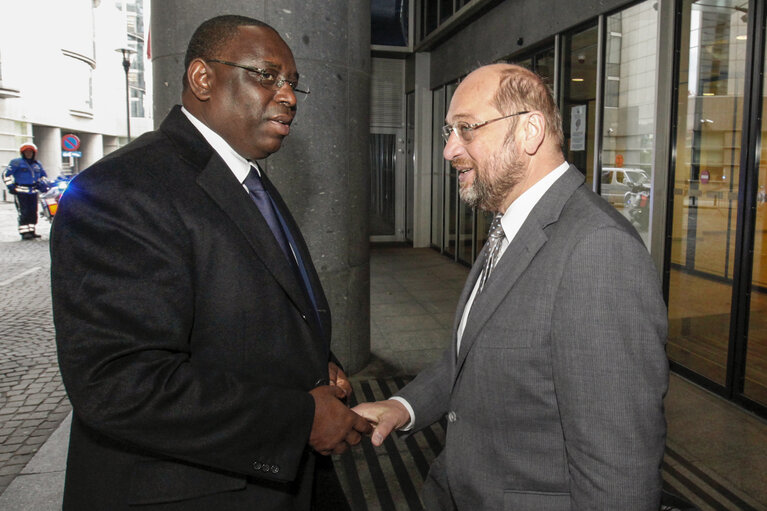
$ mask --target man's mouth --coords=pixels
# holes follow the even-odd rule
[[[278,116],[270,119],[268,119],[276,125],[277,130],[281,135],[286,136],[290,133],[290,125],[292,120],[287,116]]]

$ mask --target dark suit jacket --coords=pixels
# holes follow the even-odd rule
[[[122,510],[133,504],[147,504],[146,509],[280,509],[309,509],[314,457],[307,448],[315,407],[308,391],[328,375],[330,320],[326,298],[296,223],[288,213],[286,219],[299,244],[316,295],[322,326],[318,324],[308,296],[253,202],[225,164],[176,106],[159,128],[105,158],[76,177],[62,199],[51,237],[53,306],[61,373],[74,409],[63,508],[74,510]],[[277,195],[283,213],[288,210]]]
[[[634,229],[612,206],[585,187],[583,175],[573,166],[555,182],[536,205],[496,265],[482,293],[476,297],[466,323],[459,354],[455,337],[441,362],[423,372],[399,393],[413,405],[417,430],[448,414],[446,447],[433,464],[424,491],[428,509],[546,511],[602,510],[653,511],[659,509],[661,486],[660,466],[666,441],[663,401],[669,377],[664,349],[668,319],[656,271],[647,250]],[[472,269],[457,307],[456,328],[484,261],[483,252]]]

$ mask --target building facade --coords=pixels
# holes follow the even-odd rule
[[[489,216],[466,207],[458,198],[456,171],[442,160],[443,143],[439,134],[451,96],[460,80],[478,65],[504,61],[521,64],[543,75],[552,88],[563,115],[566,159],[585,173],[588,184],[635,224],[658,268],[667,299],[670,325],[668,352],[672,370],[763,416],[767,411],[767,324],[762,313],[767,305],[767,250],[764,246],[767,168],[762,157],[765,44],[765,2],[753,0],[654,0],[632,1],[612,0],[573,2],[566,0],[405,0],[396,2],[405,36],[397,43],[373,41],[373,105],[397,104],[399,117],[371,115],[371,218],[387,218],[372,240],[408,241],[415,246],[430,246],[460,262],[471,265],[485,241]],[[382,121],[393,136],[388,146],[379,142]],[[386,98],[393,88],[401,95],[397,103]],[[395,196],[388,206],[374,198]]]
[[[72,0],[65,2],[54,0],[8,0],[0,5],[0,166],[18,156],[18,147],[24,142],[33,142],[39,147],[38,158],[51,176],[76,173],[126,142],[128,138],[127,111],[131,111],[130,130],[133,137],[152,128],[151,107],[151,73],[146,48],[146,31],[150,0]],[[69,134],[77,135],[81,144],[75,151],[63,152],[62,137]],[[126,73],[122,55],[128,56],[130,66]]]

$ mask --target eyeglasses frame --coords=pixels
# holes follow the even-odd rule
[[[259,75],[262,78],[257,82],[265,88],[275,91],[275,92],[279,90],[286,84],[288,84],[294,93],[300,93],[306,95],[311,94],[308,89],[304,90],[298,88],[298,83],[279,77],[273,86],[267,86],[262,84],[262,80],[265,79],[265,74],[275,74],[265,69],[236,63],[229,61],[218,59],[205,59],[206,62],[214,62],[233,67],[240,68]]]
[[[486,125],[497,121],[524,114],[530,113],[532,111],[520,111],[515,113],[489,120],[468,124],[465,127],[461,128],[462,132],[472,132],[477,129]],[[441,132],[445,143],[447,143],[452,133],[456,131],[456,125],[464,121],[458,121],[451,124],[447,124],[442,127]],[[460,142],[463,143],[470,143],[473,139],[473,133],[472,135],[472,139],[467,141],[462,135],[457,135]]]

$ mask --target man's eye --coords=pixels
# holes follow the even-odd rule
[[[272,83],[276,81],[276,75],[272,73],[266,71],[262,71],[260,74],[262,78],[263,81],[266,82]]]
[[[473,129],[469,124],[465,123],[460,123],[456,125],[456,128],[462,132],[467,132],[472,130]]]

